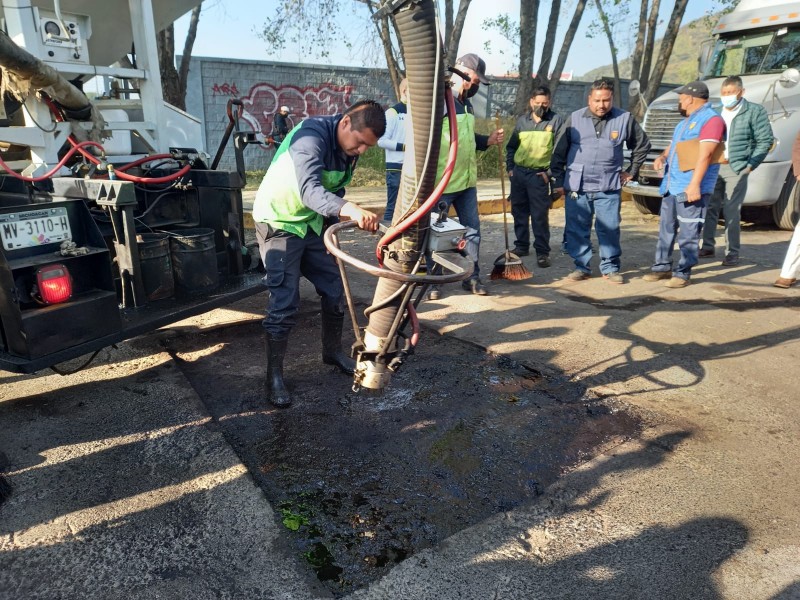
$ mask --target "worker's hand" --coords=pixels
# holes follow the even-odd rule
[[[654,160],[653,165],[653,169],[656,171],[662,171],[664,167],[665,160],[663,156],[664,155],[660,155]]]
[[[690,203],[696,202],[700,200],[702,196],[700,190],[699,184],[690,184],[685,190],[687,197],[687,202]]]
[[[507,173],[509,178],[512,178],[513,176],[513,170],[509,170]],[[800,175],[797,177],[800,178]]]
[[[489,146],[494,145],[501,144],[504,139],[504,129],[497,129],[490,134],[487,142]]]
[[[633,179],[631,175],[627,172],[623,171],[620,174],[620,181],[623,186],[629,182]]]
[[[376,231],[379,223],[377,215],[371,212],[362,209],[351,202],[346,202],[342,207],[339,214],[340,218],[356,221],[359,228],[370,232]]]
[[[553,193],[559,197],[559,198],[563,196],[564,196],[564,188],[562,187],[557,187],[553,189]]]

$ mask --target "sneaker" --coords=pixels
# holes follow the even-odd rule
[[[787,289],[793,286],[796,282],[796,278],[787,278],[779,277],[772,285],[778,288]]]
[[[739,256],[734,254],[727,254],[723,260],[722,263],[723,266],[735,266],[739,264]]]
[[[482,283],[479,278],[471,278],[467,280],[462,282],[462,288],[465,290],[470,292],[475,295],[482,295],[480,296],[488,295],[488,290]]]
[[[624,284],[624,279],[620,272],[612,272],[603,275],[603,278],[610,283],[617,284]]]
[[[585,280],[591,277],[590,273],[587,273],[579,269],[576,269],[566,276],[566,280],[571,282],[575,282]]]
[[[713,257],[715,256],[715,252],[714,248],[703,248],[699,250],[698,256],[701,258]]]
[[[527,256],[530,254],[529,250],[524,248],[518,247],[515,246],[512,252],[518,256],[521,257]]]
[[[682,278],[676,276],[677,277],[672,277],[667,281],[664,284],[665,287],[674,288],[682,288],[688,286],[691,282],[687,279]]]
[[[438,285],[432,285],[429,289],[427,293],[427,299],[434,301],[441,299],[441,293],[440,289]]]
[[[551,266],[551,262],[549,258],[549,255],[539,255],[537,258],[537,265],[541,268],[546,268]]]
[[[642,277],[646,281],[653,282],[672,278],[672,274],[671,271],[652,271],[646,274]]]

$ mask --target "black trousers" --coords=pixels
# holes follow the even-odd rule
[[[510,202],[516,240],[514,246],[528,250],[530,246],[530,235],[532,230],[534,238],[533,246],[536,252],[537,256],[550,254],[549,210],[552,202],[549,192],[549,188],[543,176],[538,174],[538,171],[516,166],[514,169],[511,184]]]

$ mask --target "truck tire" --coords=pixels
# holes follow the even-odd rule
[[[776,226],[781,229],[786,230],[794,230],[800,216],[800,185],[796,179],[792,169],[790,168],[778,199],[772,206],[772,215]]]
[[[631,194],[632,201],[641,214],[659,215],[661,204],[661,198],[636,194]]]

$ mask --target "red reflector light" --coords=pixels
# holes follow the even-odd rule
[[[70,275],[66,267],[62,264],[53,264],[38,269],[36,273],[37,285],[41,300],[46,304],[54,304],[63,302],[69,299],[72,294],[72,283]]]

